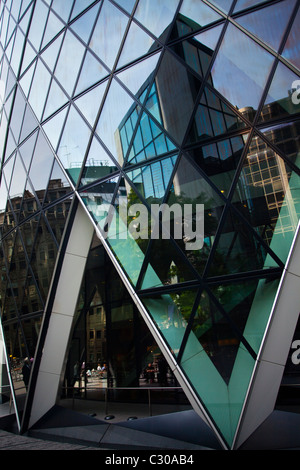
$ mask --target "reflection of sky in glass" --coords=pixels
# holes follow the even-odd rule
[[[272,56],[238,30],[233,25],[229,24],[211,73],[213,85],[232,105],[238,108],[249,107],[257,108],[264,87],[271,67],[274,60]]]
[[[67,169],[81,166],[85,153],[90,133],[90,131],[76,110],[72,107],[68,116],[67,122],[59,146],[58,155],[65,168]]]
[[[154,34],[158,37],[161,35],[170,24],[173,18],[178,4],[178,0],[140,0],[137,9],[135,13],[135,18],[141,22],[148,29]]]
[[[133,101],[121,86],[117,82],[116,80],[113,80],[110,87],[100,118],[97,128],[97,132],[99,136],[108,148],[116,158],[120,155],[120,148],[118,138],[116,132],[122,119],[127,113],[131,106]]]
[[[112,68],[124,34],[128,21],[128,17],[123,14],[120,10],[106,0],[104,0],[98,20],[89,45],[94,51],[108,67]],[[109,36],[109,41],[106,40]]]
[[[289,92],[292,88],[292,83],[296,80],[300,78],[295,74],[281,63],[279,62],[277,66],[275,74],[269,90],[267,98],[265,104],[269,103],[283,99],[289,97]],[[292,101],[290,98],[290,104],[292,107]],[[295,105],[295,109],[300,107]]]

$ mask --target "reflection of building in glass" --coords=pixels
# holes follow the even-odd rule
[[[1,252],[0,314],[7,375],[3,372],[0,384],[9,381],[19,431],[31,431],[54,410],[69,406],[69,400],[104,402],[108,392],[119,402],[148,404],[148,390],[160,387],[158,402],[167,408],[171,402],[184,406],[214,435],[213,448],[254,448],[262,425],[270,426],[266,438],[285,435],[284,429],[273,427],[273,412],[290,408],[295,383],[299,383],[299,371],[293,355],[293,343],[299,339],[299,167],[299,105],[292,100],[292,84],[299,78],[298,41],[299,4],[293,0],[259,3],[206,1],[130,1],[56,2],[15,0],[0,4],[0,74],[1,86],[0,143],[2,159],[0,193]],[[150,211],[151,203],[184,206],[199,204],[204,204],[204,247],[187,251],[186,237],[176,239],[174,227],[152,239],[150,226],[141,228],[140,237],[132,237],[127,224],[139,224],[139,213],[124,213],[124,207],[142,203]],[[27,386],[24,364],[30,363],[30,381]]]

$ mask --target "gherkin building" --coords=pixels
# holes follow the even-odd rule
[[[53,410],[58,413],[76,391],[82,403],[85,399],[103,400],[107,389],[122,401],[138,402],[141,389],[160,388],[162,403],[168,404],[174,393],[216,440],[216,447],[227,450],[249,448],[269,423],[269,440],[273,442],[272,427],[284,439],[291,424],[286,424],[290,402],[298,404],[300,325],[300,264],[299,260],[300,172],[300,1],[292,0],[0,0],[0,144],[1,160],[0,207],[1,251],[0,316],[1,400],[12,399],[18,431],[24,433],[37,428]],[[190,243],[185,230],[184,208],[190,207],[190,220],[195,230],[199,206],[203,208],[201,247]],[[163,222],[162,210],[169,210],[169,226]],[[293,411],[291,421],[299,423],[300,415]],[[30,367],[28,381],[23,367],[27,362]],[[151,363],[154,371],[151,379],[146,365]],[[201,433],[194,437],[201,446]]]

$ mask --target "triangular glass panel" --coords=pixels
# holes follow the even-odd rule
[[[137,127],[131,147],[130,143],[133,135],[134,127],[132,122],[135,117],[133,113],[129,116],[120,129],[120,136],[123,152],[125,155],[128,151],[130,149],[128,157],[128,164],[133,164],[152,159],[152,158],[166,154],[177,149],[169,138],[164,133],[160,127],[150,118],[148,114],[144,112]]]
[[[7,202],[7,195],[8,193],[5,181],[4,180],[4,176],[3,176],[1,181],[0,188],[0,207],[1,221],[0,226],[3,222],[2,217],[5,211]]]
[[[90,148],[80,181],[80,186],[82,186],[93,183],[95,181],[102,179],[112,173],[118,170],[118,168],[115,163],[101,145],[96,137],[94,137]]]
[[[243,334],[245,341],[244,348],[248,344],[254,353],[258,353],[261,343],[272,309],[280,281],[281,274],[276,273],[269,277],[262,277],[253,279],[237,280],[232,282],[220,283],[216,286],[211,286],[210,289],[215,299],[222,307],[232,323],[234,324],[239,332]]]
[[[29,94],[29,102],[38,120],[41,118],[45,103],[46,98],[50,84],[51,76],[47,69],[42,62],[41,59],[38,59],[33,79],[31,87]],[[41,83],[44,85],[41,87]]]
[[[46,188],[48,184],[50,172],[51,171],[54,159],[54,156],[51,149],[48,144],[42,132],[40,132],[37,141],[29,173],[29,177],[31,181],[35,191],[39,198],[39,200],[43,200],[44,198]]]
[[[137,64],[125,69],[125,70],[118,73],[117,76],[122,82],[133,94],[143,104],[145,97],[145,90],[147,90],[152,81],[154,71],[158,62],[161,53],[157,53],[138,63]]]
[[[225,202],[190,161],[183,155],[173,178],[173,183],[166,201],[170,208],[179,205],[181,209],[181,216],[180,221],[182,225],[182,237],[174,236],[175,241],[191,264],[201,277],[202,275],[212,247],[216,234],[219,222],[225,206]],[[176,221],[178,226],[179,220]]]
[[[205,290],[201,294],[200,301],[194,315],[191,327],[191,331],[188,338],[183,357],[184,362],[186,360],[190,350],[195,341],[199,341],[199,345],[193,352],[203,349],[226,384],[228,385],[237,354],[239,349],[240,339],[236,331],[233,330],[230,324],[218,307]],[[245,312],[243,311],[242,319],[238,317],[239,325],[245,316]],[[221,291],[224,292],[225,288]]]
[[[27,103],[26,107],[20,137],[20,142],[22,142],[27,136],[31,134],[34,129],[37,128],[38,124],[36,118],[33,113],[30,106]]]
[[[31,184],[28,179],[25,189],[22,200],[20,205],[20,209],[19,222],[20,222],[30,216],[31,216],[40,209],[40,206],[38,201],[35,195]]]
[[[263,9],[258,10],[240,17],[236,18],[237,23],[245,28],[274,49],[276,51],[278,51],[284,33],[291,14],[294,7],[295,1],[285,0],[278,4],[269,6]]]
[[[195,71],[202,77],[204,77],[210,65],[213,53],[224,25],[219,25],[214,28],[194,36],[171,47],[171,49]]]
[[[54,165],[50,177],[44,202],[44,206],[46,204],[52,203],[57,200],[63,197],[68,195],[72,190],[69,182],[66,176],[60,166],[58,162],[54,159]]]
[[[6,236],[4,240],[3,238],[3,250],[8,270],[11,262],[16,235],[16,230],[14,230]]]
[[[48,292],[52,277],[53,271],[55,265],[57,253],[57,245],[42,214],[38,226],[37,234],[32,251],[32,253],[30,265],[37,283],[41,295],[44,302],[46,301]],[[35,289],[33,298],[36,302],[37,294]],[[29,284],[34,286],[34,284],[31,280]]]
[[[129,171],[126,173],[129,179],[131,180],[135,187],[148,203],[149,205],[152,203],[160,203],[164,197],[177,159],[177,155],[172,157],[160,160],[160,161]]]
[[[33,45],[36,50],[39,51],[41,43],[44,30],[44,26],[46,22],[49,10],[49,7],[44,4],[43,2],[39,2],[34,8],[33,17],[31,22],[29,31],[28,38]]]
[[[257,109],[274,61],[274,57],[233,25],[229,23],[211,72],[211,82],[216,90],[228,100],[234,108],[243,111],[243,108],[252,108],[254,113]],[[257,73],[259,69],[261,73]]]
[[[131,13],[134,5],[135,5],[135,0],[116,0],[116,3],[122,7],[125,10],[129,13]]]
[[[27,276],[27,268],[28,270],[27,260],[24,248],[18,230],[16,234],[15,240],[11,262],[8,275],[14,291],[16,304],[19,311],[21,308],[21,303],[23,296],[24,288]]]
[[[27,40],[25,50],[22,63],[21,73],[23,73],[29,65],[36,57],[36,53],[28,41]]]
[[[241,219],[236,211],[231,208],[229,208],[226,214],[226,218],[215,242],[215,248],[212,259],[209,260],[210,263],[207,275],[209,277],[231,274],[249,272],[259,270],[268,269],[279,266],[273,257],[268,253],[267,249],[263,243],[255,234],[254,230],[258,232],[257,228],[252,229]]]
[[[122,49],[120,57],[118,61],[117,67],[119,68],[139,58],[148,53],[152,52],[158,48],[158,44],[154,44],[154,39],[142,30],[136,23],[132,22],[129,29],[125,42]]]
[[[62,2],[59,0],[53,0],[51,6],[60,17],[66,22],[67,22],[68,18],[69,18],[72,7],[72,1],[69,5],[69,2]]]
[[[117,7],[108,2],[104,2],[101,9],[89,46],[108,67],[112,69],[117,56],[118,51],[123,38],[128,21],[128,17],[121,12]],[[110,38],[110,46],[107,48],[107,38]]]
[[[69,212],[72,200],[72,196],[70,196],[50,207],[44,211],[45,220],[46,218],[48,225],[51,229],[52,235],[54,237],[55,241],[53,245],[53,251],[50,252],[51,258],[51,262],[52,264],[53,252],[56,257],[56,247],[59,247],[61,242]]]
[[[122,165],[125,156],[122,150],[120,139],[120,131],[126,120],[133,115],[136,117],[140,110],[138,108],[134,101],[117,81],[113,79],[106,98],[104,104],[96,130],[97,134],[116,160]]]
[[[93,3],[93,0],[75,0],[74,5],[72,10],[71,19],[75,18],[78,15],[89,6]]]
[[[196,272],[192,268],[187,259],[178,249],[172,239],[162,239],[152,241],[150,248],[149,260],[144,273],[140,282],[142,290],[161,286],[181,283],[198,279]]]
[[[29,313],[42,311],[44,308],[44,303],[47,297],[41,298],[41,296],[46,293],[43,291],[43,286],[39,285],[42,289],[42,293],[39,293],[39,289],[37,284],[31,271],[29,269],[24,291],[24,295],[21,310],[21,315],[25,315]],[[40,271],[44,276],[44,282],[46,282],[45,271],[43,266]]]
[[[275,118],[277,119],[285,116],[294,115],[300,112],[300,104],[298,87],[299,77],[284,65],[279,61],[265,101],[264,105],[260,114],[260,122],[266,122]]]
[[[90,135],[90,130],[75,108],[71,106],[57,152],[57,154],[63,166],[72,180],[75,185],[78,179],[83,160],[85,155]],[[81,139],[78,139],[79,135]]]
[[[14,104],[10,120],[10,129],[11,129],[14,136],[16,142],[19,142],[19,138],[22,122],[23,117],[25,109],[25,104],[26,104],[22,93],[20,88],[18,86],[15,97]]]
[[[68,108],[68,106],[54,116],[49,120],[43,124],[43,128],[48,139],[54,151],[56,151],[57,147],[57,146],[65,120]]]
[[[22,89],[25,96],[27,97],[28,95],[32,79],[35,67],[35,64],[32,64],[26,72],[22,77],[19,82],[19,85]]]
[[[4,162],[8,161],[7,160],[15,149],[16,149],[17,146],[12,133],[10,129],[8,129],[8,135],[6,143],[5,153]]]
[[[169,31],[170,26],[174,17],[179,1],[169,0],[147,0],[139,3],[134,15],[134,17],[158,38],[163,42],[167,39]]]
[[[234,205],[250,223],[254,229],[281,261],[285,264],[300,216],[300,198],[298,194],[299,182],[299,175],[290,168],[287,163],[266,144],[260,137],[255,135],[250,145],[232,201]],[[257,242],[248,237],[248,241],[244,246],[246,250],[244,257],[245,261],[248,252],[249,260],[249,268],[251,264],[262,269],[278,265],[270,256],[265,256],[263,248],[258,246],[250,256],[251,245],[255,246]],[[227,227],[224,231],[223,239],[225,243],[225,234],[227,231],[227,237],[236,243],[241,235],[246,233],[239,221],[234,225],[235,215],[232,220],[228,219]],[[231,244],[227,244],[228,251]],[[242,248],[240,255],[244,252]]]
[[[75,101],[76,106],[79,108],[82,113],[86,118],[91,126],[93,127],[95,122],[96,117],[100,108],[102,101],[107,85],[107,80],[96,87],[92,89],[83,95]]]
[[[11,178],[12,176],[15,159],[15,155],[17,155],[14,153],[11,158],[6,161],[5,160],[5,165],[3,165],[2,172],[2,179],[4,174],[4,176],[7,188],[9,189],[10,185]],[[1,184],[3,184],[2,181]]]
[[[234,130],[246,128],[246,126],[243,120],[222,100],[212,92],[210,88],[206,87],[203,93],[192,123],[191,128],[187,137],[187,143],[194,143],[203,141],[220,136]]]
[[[82,60],[85,49],[81,42],[74,36],[74,34],[67,30],[62,47],[60,53],[58,61],[55,68],[55,75],[58,80],[69,95],[71,96],[72,94]],[[72,70],[72,73],[66,73],[66,69],[68,71]]]
[[[80,16],[76,21],[71,24],[71,29],[86,43],[90,42],[89,41],[90,35],[96,18],[99,7],[99,3],[87,11],[84,15]]]
[[[141,301],[147,309],[160,333],[162,334],[172,354],[177,357],[181,348],[189,318],[193,309],[198,289],[183,289],[185,290],[176,291],[176,293],[151,294],[151,297],[147,298],[146,296],[141,297]]]
[[[155,79],[156,87],[159,91],[157,97],[163,118],[163,126],[174,139],[176,142],[181,143],[188,126],[199,90],[201,84],[199,79],[186,70],[185,66],[177,60],[175,56],[169,52],[165,52],[161,62]]]
[[[245,147],[248,138],[248,134],[244,134],[201,146],[197,147],[188,151],[189,158],[208,176],[214,185],[224,196],[228,196],[237,169]]]
[[[58,57],[61,45],[64,35],[60,34],[57,39],[50,44],[43,52],[41,56],[43,60],[47,65],[50,70],[53,71]]]
[[[8,198],[5,212],[2,217],[3,221],[1,227],[1,235],[4,237],[9,231],[15,227],[16,223],[10,200]],[[21,196],[17,201],[17,203],[21,203]]]
[[[194,0],[184,0],[177,16],[176,22],[172,31],[170,39],[175,39],[181,37],[194,31],[196,31],[223,18],[214,10],[202,1]]]
[[[287,59],[299,69],[300,69],[300,40],[299,33],[300,13],[299,9],[295,18],[293,24],[282,53],[283,57]]]
[[[12,200],[15,198],[23,195],[23,191],[25,186],[26,176],[25,170],[22,162],[18,153],[16,155],[14,167],[9,190],[10,197]]]
[[[43,114],[43,119],[45,120],[46,119],[52,114],[63,106],[68,102],[68,99],[66,95],[61,88],[53,78],[52,81],[47,99],[45,110]]]
[[[40,215],[35,215],[37,216],[32,217],[27,221],[23,223],[19,226],[19,231],[29,260],[31,257],[32,249],[35,238],[37,232]]]
[[[35,145],[37,140],[38,132],[36,132],[19,147],[19,151],[20,153],[27,172],[28,172],[31,164],[31,161]]]
[[[51,11],[50,11],[47,22],[47,24],[43,38],[42,47],[43,48],[63,29],[64,25],[56,15]],[[54,56],[57,57],[57,54]],[[44,53],[43,56],[44,58]]]
[[[86,51],[86,53],[83,64],[79,79],[76,88],[76,95],[82,92],[102,79],[108,75],[108,71],[100,62],[90,51]]]

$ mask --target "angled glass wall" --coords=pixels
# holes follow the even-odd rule
[[[185,385],[194,393],[223,441],[231,447],[283,271],[299,220],[299,65],[298,60],[299,2],[292,0],[252,2],[244,1],[147,0],[131,1],[106,0],[92,1],[10,0],[0,5],[0,72],[1,114],[0,141],[2,156],[0,196],[1,208],[1,321],[16,395],[25,388],[20,371],[23,357],[33,358],[46,303],[51,293],[51,281],[70,206],[78,197],[121,268],[122,274],[137,296],[142,314],[147,312],[155,328],[158,339],[184,379]],[[174,205],[182,209],[189,203],[195,223],[197,203],[204,206],[203,244],[200,249],[188,249],[188,238],[177,236],[175,221],[184,234],[184,217],[172,218],[167,234],[160,218],[151,211],[154,204]],[[143,224],[135,204],[145,207],[147,224]]]

